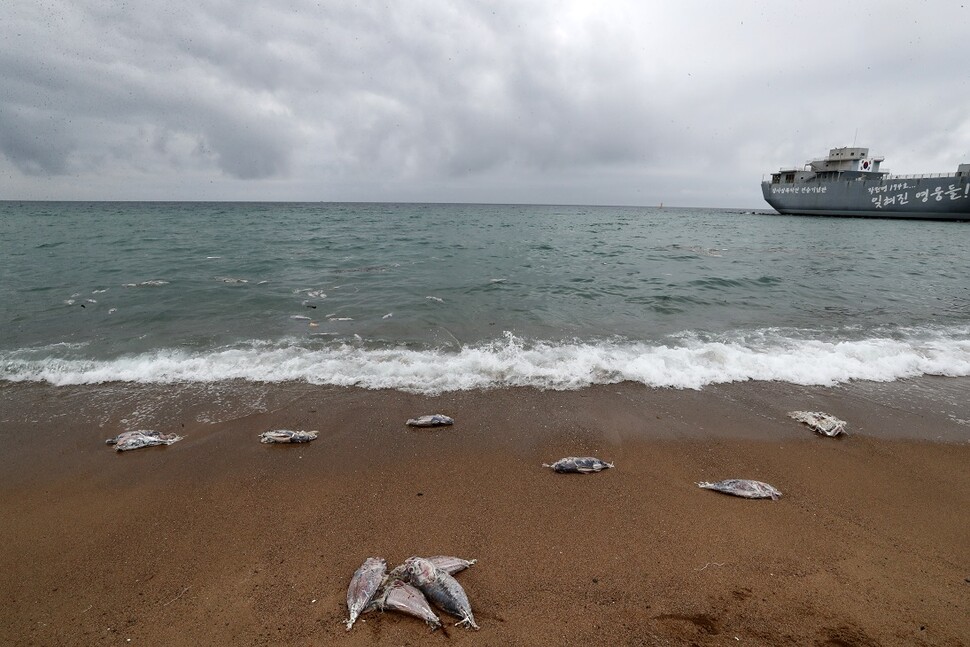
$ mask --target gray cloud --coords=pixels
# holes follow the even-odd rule
[[[65,173],[67,169],[66,160],[75,147],[69,130],[63,122],[63,115],[45,114],[39,111],[33,112],[21,109],[8,108],[0,112],[0,149],[21,172],[29,176],[40,176]]]
[[[944,171],[970,158],[970,75],[965,66],[970,9],[955,2],[819,3],[803,8],[764,2],[653,4],[632,2],[485,2],[430,0],[401,3],[292,3],[277,7],[228,2],[104,3],[93,0],[14,1],[0,29],[0,170],[8,196],[28,198],[422,200],[561,202],[760,206],[759,180],[764,173],[857,140],[889,158],[886,165],[899,172]]]

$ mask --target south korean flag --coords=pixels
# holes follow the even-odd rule
[[[874,166],[873,159],[861,159],[859,169],[862,171],[872,171]]]

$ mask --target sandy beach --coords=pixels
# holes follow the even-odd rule
[[[746,383],[692,391],[653,389],[629,383],[564,392],[517,389],[448,393],[438,397],[301,384],[227,385],[216,397],[210,387],[0,385],[0,515],[0,643],[16,645],[405,645],[458,643],[472,645],[970,645],[970,428],[966,377],[830,389],[775,383]],[[349,633],[344,630],[346,587],[355,569],[368,556],[384,556],[392,567],[412,554],[475,557],[479,563],[457,576],[471,600],[480,632],[447,626],[434,634],[418,619],[392,613],[364,615]],[[765,480],[784,492],[780,501],[744,500],[697,488],[695,482],[733,477]],[[116,454],[103,440],[137,424],[186,437],[173,445]],[[829,411],[848,421],[848,437],[821,438],[785,415],[794,408]],[[540,465],[567,455],[594,455],[615,462],[617,468],[593,475],[558,475]],[[319,439],[307,445],[260,445],[257,433],[278,428],[319,430]],[[457,419],[453,428],[406,429],[406,418],[441,411]]]

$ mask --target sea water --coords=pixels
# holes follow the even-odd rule
[[[697,388],[748,379],[831,386],[853,380],[890,381],[923,375],[970,376],[970,226],[964,223],[796,217],[711,209],[573,206],[316,203],[100,203],[0,202],[0,380],[51,384],[215,382],[236,379],[259,383],[291,381],[432,393],[522,385],[545,389],[568,389],[627,380],[659,387]]]

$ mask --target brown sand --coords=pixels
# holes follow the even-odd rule
[[[292,385],[261,386],[259,412],[208,424],[212,393],[200,388],[0,386],[0,595],[0,643],[14,645],[504,645],[593,644],[626,645],[965,645],[970,643],[970,432],[963,407],[970,382],[955,380],[866,389],[811,389],[773,384],[745,384],[694,391],[655,390],[628,383],[563,393],[520,389],[428,396]],[[448,627],[433,634],[419,620],[391,613],[365,615],[348,634],[344,629],[346,587],[353,572],[367,556],[384,556],[392,566],[413,554],[451,554],[480,561],[457,577],[470,597],[481,632]],[[175,445],[118,454],[102,442],[131,425],[137,402],[167,402],[139,420],[186,436]],[[695,487],[695,482],[731,477],[769,481],[785,494],[779,502],[742,500]],[[825,409],[849,421],[848,438],[823,439],[785,415],[796,408]],[[539,465],[564,456],[591,454],[616,462],[616,469],[586,476],[555,474]],[[307,446],[261,446],[255,435],[272,428],[318,429],[321,437]],[[456,417],[456,426],[435,430],[405,429],[407,417],[440,411]],[[221,391],[220,403],[252,396],[252,386]],[[928,388],[937,399],[916,397]]]

